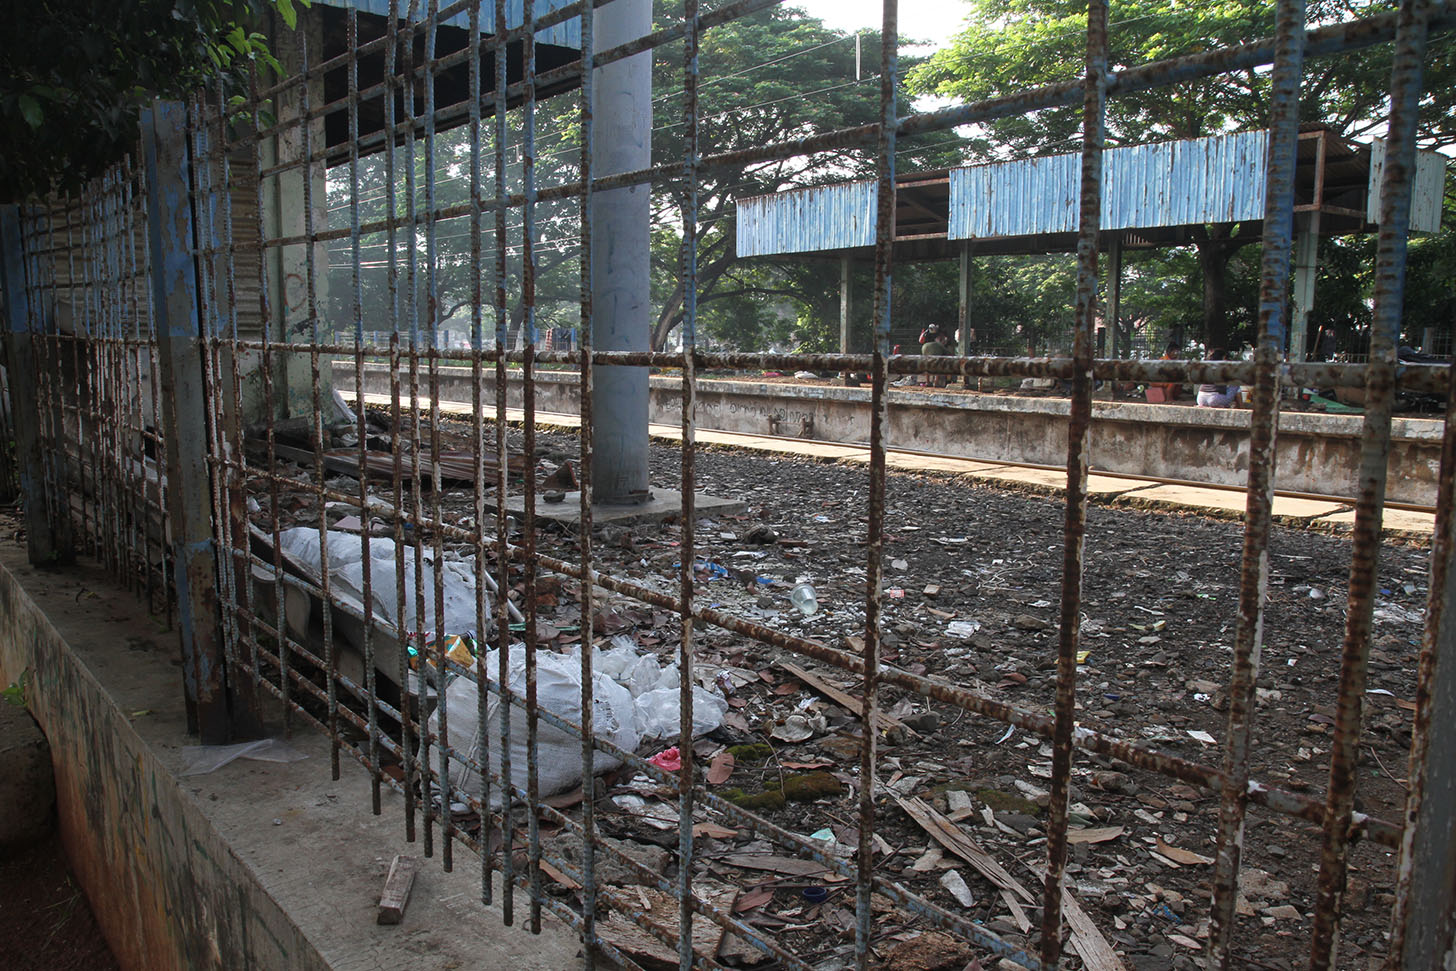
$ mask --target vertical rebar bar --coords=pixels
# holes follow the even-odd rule
[[[1223,777],[1208,953],[1210,967],[1231,968],[1239,874],[1248,797],[1249,758],[1256,704],[1255,686],[1259,671],[1269,570],[1269,549],[1279,407],[1279,369],[1284,341],[1286,296],[1290,261],[1299,122],[1299,101],[1305,39],[1305,0],[1280,0],[1276,16],[1276,46],[1272,85],[1260,300],[1260,327],[1249,446],[1249,463],[1238,614],[1223,755]]]
[[[1062,893],[1067,850],[1068,808],[1073,757],[1072,736],[1076,721],[1076,686],[1088,496],[1087,492],[1093,376],[1094,333],[1098,310],[1098,248],[1102,203],[1102,161],[1108,61],[1108,9],[1106,0],[1090,0],[1088,5],[1080,170],[1080,199],[1077,245],[1078,270],[1073,351],[1074,366],[1068,431],[1066,487],[1052,772],[1047,831],[1047,866],[1044,883],[1040,957],[1045,966],[1057,968],[1062,956]]]
[[[1355,525],[1353,534],[1347,614],[1341,653],[1340,690],[1336,708],[1311,947],[1311,971],[1324,971],[1334,965],[1338,926],[1342,914],[1358,766],[1360,738],[1374,604],[1379,591],[1378,568],[1403,299],[1421,87],[1431,6],[1428,0],[1402,0],[1398,18],[1390,96],[1391,110],[1387,151],[1380,192],[1380,224],[1375,267],[1375,283]]]

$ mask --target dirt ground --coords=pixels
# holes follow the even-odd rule
[[[96,923],[87,900],[71,876],[57,835],[21,854],[0,863],[0,943],[0,967],[10,971],[113,971],[119,967]]]
[[[934,675],[1035,712],[1052,709],[1062,549],[1062,504],[1055,498],[994,489],[952,476],[891,474],[885,540],[884,659],[910,672]],[[1080,723],[1211,766],[1219,765],[1236,617],[1241,525],[1230,521],[1093,504],[1087,520]],[[951,819],[1037,898],[1052,749],[1043,741],[994,721],[888,687],[883,707],[910,728],[881,734],[877,871],[1018,945],[1035,947],[1035,936],[992,884],[932,840],[895,800],[916,797]],[[742,514],[702,520],[696,526],[700,602],[841,648],[863,631],[868,480],[865,468],[704,448],[697,457],[698,488],[747,502]],[[1111,760],[1079,753],[1073,777],[1073,823],[1086,839],[1071,846],[1068,887],[1130,969],[1197,968],[1206,935],[1217,795]],[[726,726],[695,747],[703,766],[734,752],[732,772],[712,789],[846,856],[857,843],[858,718],[782,666],[794,663],[853,696],[854,676],[719,629],[697,634],[699,675],[730,690]],[[1258,781],[1319,797],[1327,776],[1350,554],[1347,538],[1278,527],[1274,530],[1252,772]],[[697,884],[818,967],[837,968],[853,948],[853,887],[783,865],[764,841],[707,829],[698,841]],[[1400,817],[1427,572],[1427,549],[1393,542],[1383,551],[1357,807],[1391,822]],[[1248,824],[1238,946],[1240,967],[1289,969],[1306,961],[1320,838],[1313,826],[1252,807]],[[1380,966],[1394,882],[1394,852],[1364,843],[1354,848],[1339,967],[1362,970]],[[681,536],[677,523],[598,529],[595,547],[603,571],[662,584],[675,583]],[[890,969],[993,967],[987,953],[953,947],[926,958],[928,924],[877,898],[874,953]],[[624,810],[622,796],[655,796],[651,784],[618,772],[599,807],[602,831],[672,870],[677,837]],[[611,596],[597,619],[598,643],[623,633],[667,659],[677,650],[677,618]],[[538,602],[547,642],[563,650],[580,643],[575,589],[569,580]],[[678,486],[679,451],[653,446],[653,485]],[[474,507],[468,490],[448,488],[439,498],[446,518],[460,523]],[[807,618],[791,607],[786,594],[800,580],[813,583],[819,610]],[[541,550],[570,560],[577,545],[571,532],[545,527]],[[540,454],[556,460],[576,454],[574,436],[542,435]],[[285,503],[284,524],[310,522],[313,507],[301,497]],[[468,444],[468,426],[450,424],[447,445]],[[1034,901],[1021,908],[1034,929],[1040,914]]]

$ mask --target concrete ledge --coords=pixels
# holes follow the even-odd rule
[[[1113,401],[1093,402],[1090,461],[1098,472],[1162,477],[1242,488],[1248,475],[1251,411]],[[943,454],[983,461],[1059,466],[1066,461],[1066,424],[1070,407],[1067,399],[888,390],[886,442],[890,448]],[[824,443],[863,444],[869,441],[870,389],[822,385],[702,378],[696,383],[697,427],[749,435],[796,436]],[[1278,488],[1291,492],[1350,497],[1357,493],[1363,416],[1281,412],[1276,443]],[[1393,501],[1433,506],[1439,474],[1442,421],[1422,418],[1395,418],[1392,423],[1388,498]],[[536,406],[541,413],[576,414],[578,386],[575,373],[546,371],[536,374]],[[680,421],[683,388],[676,377],[651,378],[649,420],[674,425]],[[470,368],[440,367],[440,396],[445,401],[472,401]],[[365,364],[365,394],[389,392],[389,372],[385,365]],[[507,392],[509,406],[519,409],[523,398],[519,372],[512,372]],[[351,389],[353,361],[335,361],[338,386]],[[487,393],[494,385],[494,372],[484,376]]]
[[[455,872],[445,874],[433,860],[423,864],[404,923],[390,928],[374,924],[385,869],[395,853],[423,853],[403,840],[402,799],[385,789],[383,816],[371,816],[368,773],[345,755],[339,782],[330,780],[328,745],[312,728],[300,725],[291,742],[310,757],[289,765],[241,761],[206,776],[178,778],[186,736],[176,632],[161,630],[130,593],[119,589],[94,565],[38,573],[13,546],[0,547],[0,685],[32,671],[31,708],[52,743],[62,841],[104,933],[123,967],[153,971],[168,969],[342,969],[509,968],[513,971],[556,971],[580,966],[578,939],[558,922],[545,922],[542,936],[502,926],[499,914],[479,904],[479,861],[457,846]]]

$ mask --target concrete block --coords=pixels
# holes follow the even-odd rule
[[[29,711],[11,703],[0,701],[0,858],[5,858],[32,846],[49,835],[54,826],[56,793],[49,743]]]

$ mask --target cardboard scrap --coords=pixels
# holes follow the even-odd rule
[[[720,858],[720,862],[743,868],[770,871],[788,875],[805,876],[816,875],[828,872],[828,868],[817,862],[798,858],[747,852],[726,855]]]
[[[1003,898],[1010,904],[1018,897],[1027,904],[1037,903],[1031,893],[987,853],[965,832],[919,798],[896,799],[901,808],[936,841],[969,864],[1002,891]],[[1069,891],[1062,890],[1062,907],[1064,918],[1072,932],[1071,947],[1082,959],[1088,971],[1126,971],[1125,966]],[[1013,911],[1019,926],[1026,918],[1018,905]]]

